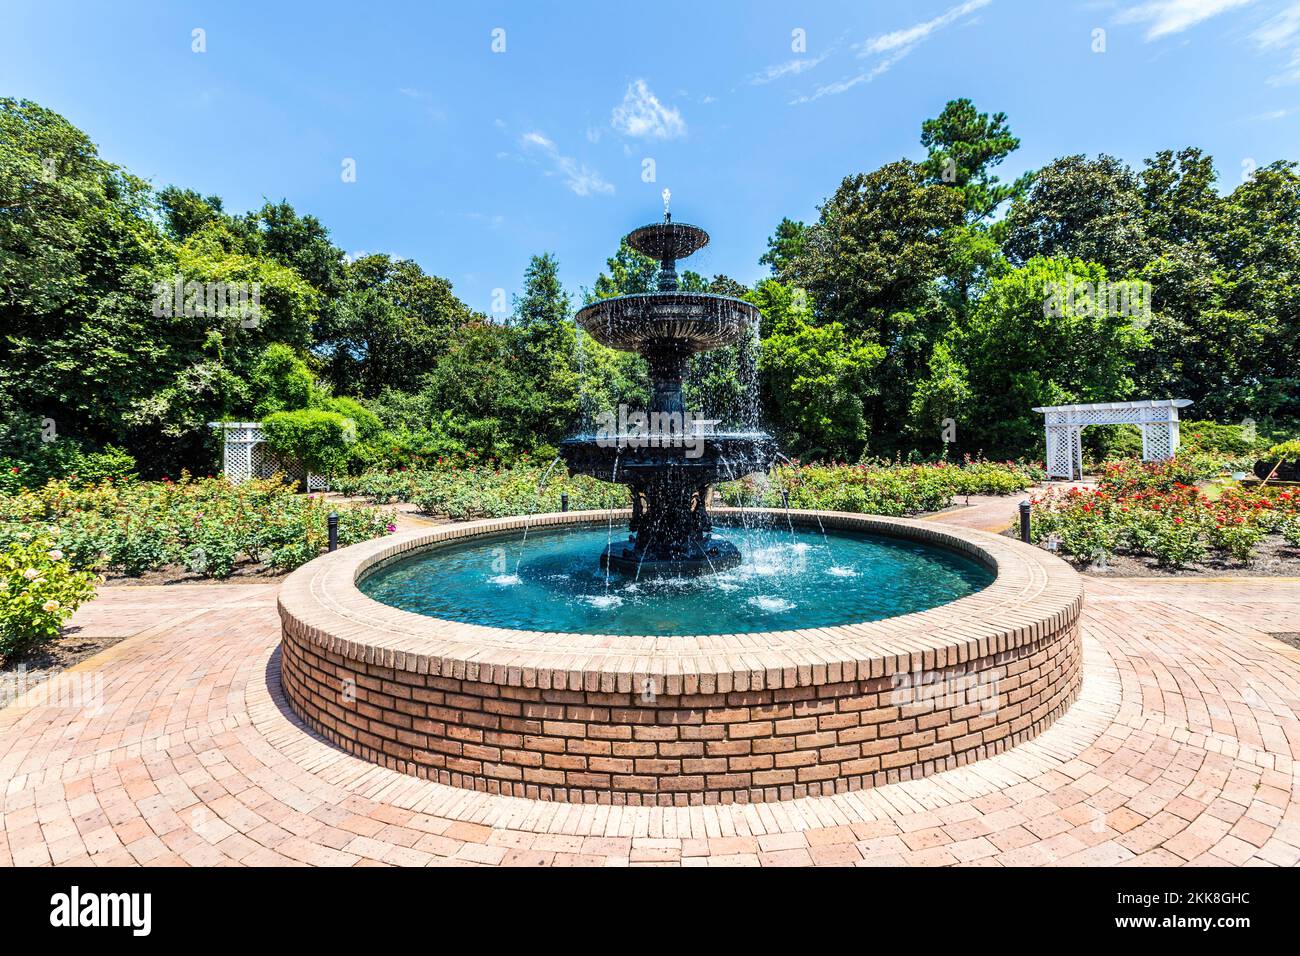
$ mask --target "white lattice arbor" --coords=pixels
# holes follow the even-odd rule
[[[1140,429],[1142,440],[1142,457],[1144,461],[1163,460],[1174,456],[1179,445],[1179,423],[1178,410],[1192,404],[1191,400],[1183,399],[1154,400],[1034,407],[1034,411],[1044,414],[1046,430],[1046,471],[1049,478],[1057,477],[1072,480],[1083,477],[1081,434],[1083,428],[1092,425],[1133,424]]]
[[[212,422],[208,425],[221,434],[223,442],[223,471],[227,479],[233,483],[239,483],[254,478],[268,478],[280,473],[297,480],[304,479],[304,470],[298,462],[282,459],[274,453],[266,441],[260,422]],[[327,478],[308,473],[305,475],[308,491],[319,491],[328,489]]]

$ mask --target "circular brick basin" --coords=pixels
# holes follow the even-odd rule
[[[1053,555],[1005,537],[920,521],[828,512],[791,512],[793,521],[842,531],[891,535],[962,552],[995,570],[995,581],[979,592],[930,610],[871,622],[802,630],[703,636],[586,635],[502,629],[427,617],[381,604],[362,594],[355,583],[380,566],[465,537],[523,531],[525,518],[508,518],[455,524],[368,541],[321,557],[292,572],[280,590],[282,684],[291,707],[309,726],[349,753],[401,772],[481,791],[552,800],[648,805],[756,802],[834,793],[925,776],[994,754],[1039,734],[1070,706],[1082,682],[1079,618],[1083,590],[1077,573]],[[526,521],[530,527],[627,520],[628,511],[536,515]]]

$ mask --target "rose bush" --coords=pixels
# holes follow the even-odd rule
[[[1082,561],[1091,563],[1104,555],[1117,552],[1151,556],[1167,567],[1179,568],[1203,559],[1212,548],[1244,564],[1251,562],[1261,543],[1273,534],[1281,534],[1290,546],[1300,545],[1300,494],[1270,489],[1252,491],[1230,487],[1213,499],[1195,486],[1171,479],[1170,474],[1186,474],[1173,465],[1154,467],[1136,464],[1108,473],[1096,489],[1052,489],[1032,500],[1031,537],[1036,542],[1049,544]]]
[[[9,658],[57,637],[61,626],[79,605],[93,596],[98,577],[93,572],[75,569],[50,537],[37,536],[25,543],[12,543],[0,551],[0,657]]]
[[[774,468],[770,474],[721,484],[718,491],[729,505],[782,507],[782,491],[789,491],[791,507],[900,515],[946,508],[955,496],[979,494],[1008,494],[1024,490],[1036,479],[1031,465],[968,459],[963,463],[912,464],[875,462],[852,465],[792,465]],[[567,494],[571,510],[618,508],[629,506],[626,488],[584,476],[572,476],[561,466],[533,464],[526,456],[510,467],[496,467],[441,460],[430,467],[410,470],[374,471],[337,480],[337,490],[346,495],[363,497],[375,503],[412,502],[428,513],[460,520],[559,510],[561,494]]]
[[[184,474],[179,480],[155,482],[106,482],[81,487],[55,480],[38,489],[0,497],[0,547],[49,537],[74,566],[135,576],[174,565],[211,578],[227,578],[241,562],[264,563],[274,568],[291,569],[319,554],[326,546],[328,512],[340,512],[340,543],[348,544],[389,533],[394,514],[365,507],[337,508],[319,497],[298,495],[281,481],[270,479],[233,485],[223,479],[196,479]]]
[[[968,458],[962,463],[907,464],[896,462],[865,462],[857,464],[799,464],[774,468],[769,475],[749,477],[720,486],[727,504],[746,506],[782,507],[787,492],[791,508],[811,510],[826,510],[898,516],[940,510],[951,505],[954,497],[973,495],[1003,495],[1023,491],[1035,482],[1032,466],[1014,462],[994,462]]]

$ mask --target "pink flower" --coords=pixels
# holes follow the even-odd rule
[[[393,533],[397,530],[395,524],[390,522],[386,525],[386,529],[389,533]]]

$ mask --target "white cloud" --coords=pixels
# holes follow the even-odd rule
[[[833,51],[829,49],[818,56],[806,58],[797,58],[778,64],[770,65],[763,70],[748,77],[747,82],[752,85],[759,85],[766,84],[785,76],[797,75],[813,68],[818,65]]]
[[[1300,82],[1300,1],[1290,5],[1257,28],[1251,35],[1261,52],[1290,51],[1290,62],[1284,72],[1269,78],[1269,84],[1277,85]]]
[[[816,88],[813,92],[791,100],[791,105],[811,102],[826,96],[842,93],[861,84],[870,82],[888,71],[934,33],[971,15],[990,4],[993,0],[967,0],[931,19],[908,27],[872,37],[854,46],[859,59],[881,57],[871,67]]]
[[[581,197],[599,194],[613,194],[614,186],[603,179],[598,172],[572,157],[563,155],[554,141],[537,131],[524,133],[520,138],[520,144],[526,153],[542,157],[551,166],[546,175],[559,175],[570,190]]]
[[[828,95],[837,95],[863,83],[870,82],[887,71],[907,53],[905,51],[892,57],[886,58],[870,69],[818,87],[813,93],[795,98],[791,102],[791,106],[814,101]]]
[[[1300,82],[1300,49],[1296,49],[1285,71],[1269,78],[1269,84],[1277,86],[1296,83]]]
[[[1262,50],[1285,48],[1300,37],[1300,3],[1294,3],[1255,30],[1251,36]]]
[[[1115,20],[1120,23],[1148,23],[1145,38],[1148,42],[1184,31],[1206,20],[1232,9],[1252,4],[1253,0],[1149,0],[1122,11]]]
[[[946,11],[933,19],[899,30],[872,38],[862,45],[859,58],[905,48],[909,50],[936,30],[941,29],[989,4],[992,0],[966,0],[968,1]]]
[[[1264,122],[1274,121],[1282,119],[1295,112],[1295,110],[1290,108],[1283,108],[1262,113],[1249,117],[1250,120]]]
[[[612,110],[611,124],[615,130],[632,137],[647,137],[659,139],[668,139],[683,135],[686,131],[686,125],[677,109],[663,105],[642,79],[638,79],[629,84],[622,102]]]

